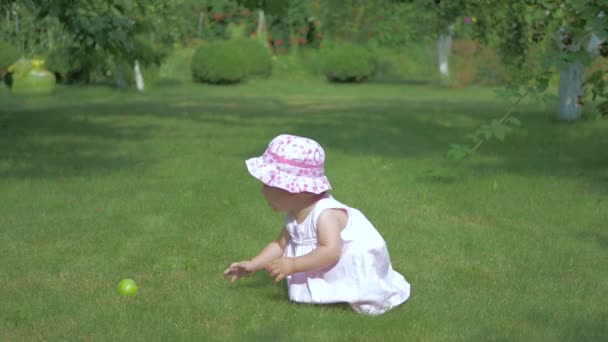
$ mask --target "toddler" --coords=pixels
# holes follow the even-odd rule
[[[263,183],[262,192],[268,203],[275,210],[286,213],[283,228],[276,239],[268,244],[259,254],[250,260],[232,263],[224,272],[224,277],[230,277],[232,282],[264,268],[278,282],[286,278],[289,296],[292,301],[303,303],[348,303],[356,312],[372,315],[379,315],[407,300],[410,294],[410,285],[402,275],[393,270],[384,239],[362,213],[335,200],[329,193],[331,186],[324,172],[324,149],[316,142],[307,138],[290,135],[279,135],[271,141],[263,156],[245,161],[249,172]]]

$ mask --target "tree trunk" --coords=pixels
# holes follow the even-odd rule
[[[200,12],[199,15],[198,28],[197,30],[199,38],[203,37],[202,36],[203,29],[204,25],[204,12]]]
[[[448,26],[447,32],[442,33],[439,35],[438,46],[438,55],[439,71],[441,76],[444,83],[449,83],[449,57],[453,39],[454,29],[454,23]]]
[[[570,63],[567,69],[560,72],[559,91],[559,97],[558,120],[569,121],[577,120],[581,117],[584,94],[583,84],[584,80],[584,65],[579,61],[577,60]]]
[[[559,90],[559,105],[557,115],[558,119],[564,121],[573,121],[581,118],[584,102],[584,93],[585,67],[581,60],[574,60],[569,63],[566,69],[560,71]],[[558,39],[558,46],[564,50],[568,50],[572,52],[580,51],[582,43],[580,39],[573,39],[561,30]],[[592,57],[598,55],[599,46],[602,42],[596,35],[592,33],[589,42],[587,43],[586,50]],[[564,37],[569,37],[572,41],[567,45],[564,44]]]
[[[136,86],[139,92],[144,91],[145,86],[143,76],[141,72],[140,64],[139,64],[138,60],[135,60],[134,69],[136,85]]]

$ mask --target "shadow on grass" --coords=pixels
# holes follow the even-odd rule
[[[155,128],[149,125],[135,127],[121,127],[91,122],[85,119],[50,113],[46,116],[32,113],[21,113],[20,117],[8,117],[0,114],[0,154],[0,177],[29,178],[91,176],[116,170],[139,167],[149,161],[145,154],[136,154],[124,153],[116,149],[116,143],[122,141],[143,138]]]
[[[597,243],[603,250],[608,250],[608,233],[601,230],[600,226],[596,229],[590,229],[576,233],[576,235],[579,239],[587,241],[593,241]]]
[[[483,123],[501,116],[505,110],[505,104],[486,99],[477,101],[458,97],[415,100],[390,96],[385,98],[358,96],[344,97],[340,99],[307,97],[248,96],[233,90],[220,95],[201,94],[199,90],[180,92],[171,88],[166,92],[159,90],[151,96],[107,90],[67,90],[55,97],[45,98],[37,102],[12,100],[0,113],[0,166],[0,176],[21,178],[90,175],[134,167],[152,161],[150,153],[120,152],[117,148],[122,142],[136,142],[146,139],[162,128],[162,119],[185,120],[194,124],[221,126],[226,129],[217,130],[211,138],[229,137],[231,128],[246,129],[259,139],[259,143],[238,156],[244,158],[261,153],[271,138],[282,132],[312,137],[328,148],[355,155],[391,158],[432,158],[437,161],[443,160],[451,143],[466,143],[465,136]],[[599,187],[608,188],[608,136],[586,123],[567,125],[552,122],[546,113],[522,105],[524,128],[517,131],[504,144],[489,143],[482,146],[480,153],[496,156],[491,161],[483,160],[460,165],[481,174],[500,170],[524,174],[549,174],[587,178]],[[432,172],[419,179],[430,182],[453,183],[457,178]]]
[[[287,287],[286,280],[281,281],[279,284],[275,284],[271,278],[264,272],[258,272],[248,278],[235,283],[233,288],[248,291],[256,291],[257,295],[261,290],[266,298],[272,301],[290,303],[297,306],[303,306],[310,307],[315,306],[325,310],[353,311],[348,303],[315,304],[303,303],[299,303],[290,301]]]
[[[235,290],[244,291],[255,291],[256,295],[260,295],[261,291],[264,296],[273,301],[284,302],[290,301],[285,281],[278,284],[275,284],[271,278],[264,272],[260,271],[249,277],[244,279],[242,279],[231,285]]]

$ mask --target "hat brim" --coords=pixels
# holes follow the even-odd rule
[[[246,165],[250,174],[268,186],[280,188],[291,193],[298,193],[307,192],[317,194],[322,193],[331,189],[331,186],[327,177],[326,176],[316,177],[296,176],[280,170],[273,164],[265,163],[262,157],[257,157],[246,160]]]

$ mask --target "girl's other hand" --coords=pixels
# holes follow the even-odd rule
[[[293,258],[282,257],[274,261],[269,263],[265,268],[267,270],[271,277],[275,277],[275,283],[279,282],[287,276],[294,273],[294,267],[295,267]]]
[[[239,262],[231,263],[230,267],[225,270],[223,274],[225,278],[231,276],[231,282],[233,283],[237,281],[240,277],[248,276],[256,271],[257,271],[257,267],[253,262],[249,261],[243,261]]]

